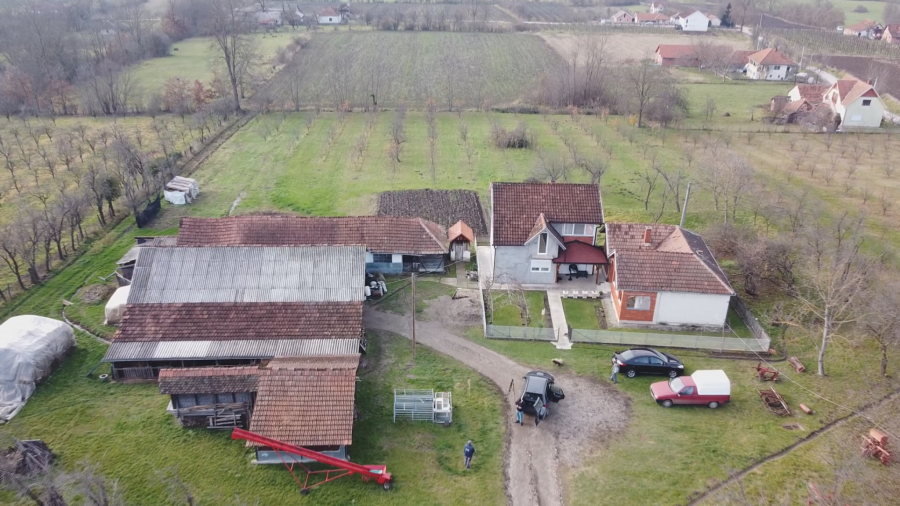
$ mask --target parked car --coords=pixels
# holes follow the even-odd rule
[[[691,375],[673,378],[667,381],[653,383],[650,388],[651,394],[658,404],[668,408],[676,404],[693,405],[707,405],[713,409],[730,401],[730,381],[723,370],[702,370],[696,371]]]
[[[549,402],[557,403],[565,398],[564,391],[554,384],[554,378],[551,374],[540,371],[531,371],[524,376],[525,384],[522,395],[519,397],[523,404],[523,413],[533,415],[536,417],[535,423],[537,424],[549,414]]]
[[[640,374],[666,375],[673,378],[683,375],[684,365],[677,357],[651,348],[638,347],[619,352],[615,352],[612,358],[612,363],[619,366],[619,372],[630,378]]]

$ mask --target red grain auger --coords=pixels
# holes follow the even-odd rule
[[[232,433],[232,439],[251,441],[268,447],[275,451],[296,482],[301,488],[301,494],[306,495],[309,489],[339,478],[356,474],[360,476],[363,481],[374,481],[380,485],[386,490],[390,490],[392,486],[392,475],[386,471],[386,465],[360,465],[305,448],[284,443],[280,441],[262,436],[246,430],[235,428]],[[298,455],[337,468],[333,469],[312,471],[301,463],[283,457],[282,452]],[[302,484],[294,473],[293,468],[295,464],[303,468],[306,473],[306,478]],[[310,484],[309,481],[311,476],[316,474],[325,474],[325,480]]]

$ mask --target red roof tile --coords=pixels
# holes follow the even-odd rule
[[[255,433],[298,446],[327,446],[352,444],[356,378],[356,372],[359,362],[359,355],[354,356],[310,357],[272,360],[260,376],[255,408],[250,423],[250,430]],[[246,446],[260,446],[249,441]]]
[[[817,104],[823,102],[823,97],[830,87],[830,85],[810,84],[798,84],[797,87],[800,97],[808,101],[812,104]]]
[[[864,20],[859,22],[852,25],[847,26],[844,30],[857,31],[867,31],[872,28],[879,26],[878,22],[871,20]]]
[[[324,246],[363,245],[372,253],[421,255],[446,253],[448,249],[445,232],[438,224],[418,218],[387,216],[328,217],[308,217],[277,215],[253,215],[217,219],[205,218],[182,218],[178,238],[178,246]]]
[[[748,59],[762,65],[795,65],[795,63],[785,54],[772,48],[768,48],[752,54],[748,57]]]
[[[475,242],[475,235],[471,227],[470,227],[463,221],[461,220],[449,228],[448,233],[448,240],[452,242],[457,239],[462,239],[471,243]]]
[[[334,302],[302,303],[287,302],[283,303],[204,303],[142,304],[128,305],[122,322],[114,337],[115,342],[267,340],[274,339],[358,339],[362,334],[362,302]]]
[[[666,291],[732,295],[734,291],[709,249],[700,236],[677,226],[656,224],[607,223],[607,249],[615,260],[617,286],[623,289],[646,291]],[[649,246],[644,246],[644,233],[649,227],[651,234]]]
[[[553,261],[553,263],[600,264],[609,264],[606,255],[602,248],[579,241],[569,241],[565,243],[565,250],[562,250],[558,256]]]
[[[492,201],[492,230],[494,246],[521,246],[526,242],[540,215],[543,214],[548,223],[573,223],[602,224],[602,208],[599,186],[594,184],[524,183],[491,183]]]
[[[635,14],[635,21],[639,23],[643,22],[664,21],[669,21],[670,17],[659,13],[648,13],[642,12]]]
[[[210,394],[256,392],[260,370],[258,366],[248,367],[240,367],[173,368],[160,370],[159,379],[159,394],[175,395],[180,394]]]
[[[874,96],[869,92],[874,91],[874,87],[866,82],[854,79],[840,79],[829,89],[837,89],[841,102],[846,105],[851,103],[862,96]],[[876,91],[874,97],[878,96]]]
[[[656,52],[664,59],[674,59],[697,58],[697,47],[693,45],[674,45],[662,44],[657,46]]]

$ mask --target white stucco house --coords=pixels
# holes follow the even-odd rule
[[[521,183],[492,183],[490,187],[491,215],[490,243],[494,258],[492,272],[482,273],[502,282],[516,282],[526,285],[539,285],[554,284],[570,278],[588,278],[599,284],[605,280],[606,255],[602,247],[596,246],[597,236],[604,222],[599,185],[593,184]]]
[[[318,24],[323,25],[335,25],[343,23],[343,18],[341,13],[334,9],[329,7],[318,13],[317,18]]]
[[[709,19],[711,28],[712,27],[719,27],[721,26],[721,22],[720,18],[713,14],[708,14],[707,17]]]
[[[735,292],[704,241],[699,235],[677,226],[659,224],[607,223],[606,228],[606,250],[609,261],[609,280],[613,305],[621,324],[715,328],[723,328],[726,322],[730,301]]]
[[[791,60],[788,56],[783,53],[772,48],[767,48],[752,54],[748,57],[747,72],[747,78],[757,80],[780,81],[787,79],[792,71],[796,69],[797,64]]]
[[[672,21],[684,31],[699,32],[707,32],[710,25],[710,19],[704,14],[697,10],[689,12],[679,13],[672,17]]]
[[[885,109],[884,103],[872,85],[866,82],[852,79],[842,79],[833,84],[824,94],[823,101],[841,118],[841,127],[857,127],[878,128],[881,124]]]
[[[650,13],[660,13],[667,8],[666,3],[661,1],[652,1],[648,9]]]

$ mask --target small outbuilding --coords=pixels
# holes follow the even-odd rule
[[[450,258],[451,262],[462,261],[469,261],[471,254],[470,247],[475,241],[475,236],[473,230],[464,221],[460,220],[449,228],[448,233],[448,238],[450,245]]]
[[[0,326],[0,421],[8,421],[18,413],[35,390],[38,382],[49,375],[61,362],[71,347],[75,346],[74,331],[70,326],[63,322],[39,316],[29,315],[11,317]]]

